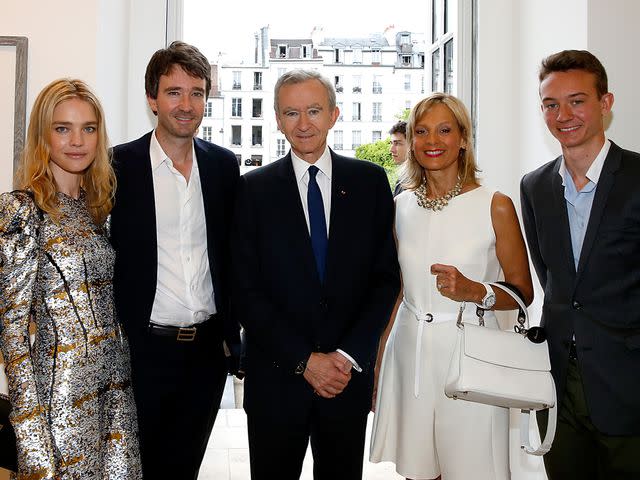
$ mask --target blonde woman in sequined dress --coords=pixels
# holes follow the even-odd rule
[[[106,219],[111,209],[115,181],[108,154],[103,112],[98,100],[81,80],[60,79],[51,83],[38,95],[31,114],[26,146],[17,180],[20,190],[0,195],[0,344],[5,361],[12,407],[11,419],[17,438],[18,462],[17,478],[40,479],[141,479],[135,408],[131,387],[128,345],[115,316],[112,295],[113,251],[106,236]],[[35,322],[35,342],[30,346],[29,324]]]

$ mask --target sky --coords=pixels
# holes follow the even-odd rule
[[[415,32],[426,32],[427,8],[430,3],[426,0],[407,0],[393,1],[371,0],[367,2],[358,0],[315,0],[310,2],[287,0],[184,0],[184,40],[199,48],[212,62],[216,62],[220,51],[226,55],[228,60],[238,60],[242,58],[252,58],[255,43],[254,34],[263,26],[270,26],[270,38],[309,38],[314,26],[322,26],[325,36],[355,37],[372,33],[382,33],[387,26],[394,25],[397,29]]]

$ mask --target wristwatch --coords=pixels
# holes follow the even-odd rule
[[[294,371],[295,374],[297,375],[301,375],[305,372],[306,368],[306,361],[303,360],[298,363]]]
[[[482,283],[486,290],[486,293],[481,302],[476,304],[479,307],[485,310],[491,309],[495,305],[496,301],[495,294],[490,284],[482,282]]]

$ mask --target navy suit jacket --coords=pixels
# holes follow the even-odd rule
[[[558,402],[562,402],[570,344],[574,334],[585,395],[592,422],[601,432],[611,435],[640,435],[640,280],[640,155],[620,148],[612,142],[599,179],[577,270],[574,264],[562,176],[558,174],[561,157],[524,176],[521,183],[521,200],[524,226],[533,263],[545,294],[541,324],[547,331],[553,373],[558,389]]]
[[[399,270],[392,226],[394,213],[391,191],[384,170],[370,162],[343,157],[331,152],[332,163],[330,228],[324,285],[320,282],[290,154],[278,161],[246,174],[241,178],[233,231],[233,306],[247,334],[247,376],[245,380],[244,407],[248,413],[270,416],[276,410],[305,418],[314,404],[323,412],[332,416],[366,414],[370,408],[374,363],[381,333],[387,323],[399,289]],[[354,371],[349,384],[337,398],[328,400],[318,397],[303,376],[294,374],[296,366],[313,352],[331,352],[342,348],[365,370],[361,374]]]
[[[133,356],[137,339],[141,337],[148,324],[156,291],[157,275],[157,238],[154,190],[149,150],[152,131],[137,140],[114,147],[113,154],[117,180],[116,196],[111,221],[111,239],[116,252],[114,279],[115,302],[119,316],[131,340]],[[239,348],[239,327],[229,316],[229,232],[239,175],[236,156],[230,151],[195,137],[195,149],[200,177],[206,222],[208,255],[213,284],[221,339],[223,333],[228,345]]]

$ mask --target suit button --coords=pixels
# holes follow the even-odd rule
[[[583,307],[582,306],[579,302],[574,300],[572,304],[572,305],[575,310],[579,310]]]

